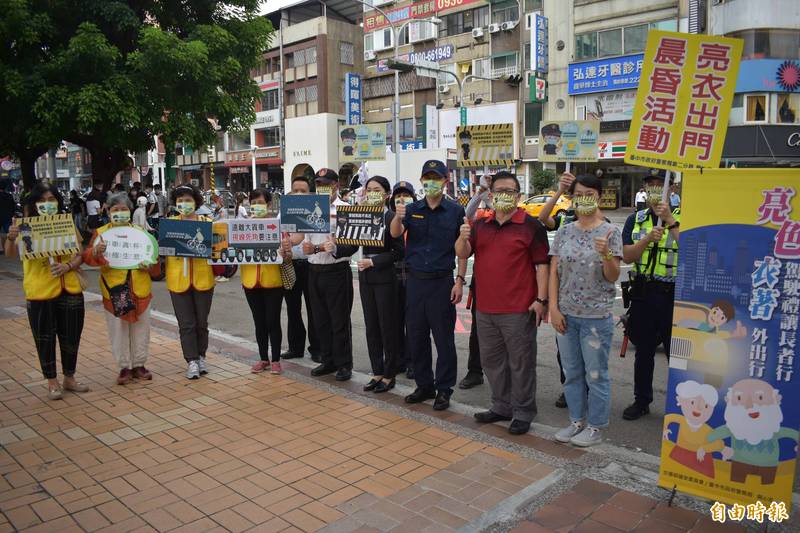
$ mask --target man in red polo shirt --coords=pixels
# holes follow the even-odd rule
[[[540,222],[528,215],[524,209],[517,207],[521,188],[515,176],[502,170],[492,177],[490,197],[493,210],[488,216],[475,221],[472,228],[466,217],[455,245],[457,257],[464,259],[475,253],[474,273],[480,298],[477,303],[478,338],[482,365],[492,392],[492,405],[489,411],[475,413],[475,419],[482,424],[511,419],[510,434],[525,434],[537,412],[535,400],[536,378],[536,342],[537,328],[545,314],[547,303],[548,258],[549,248],[546,231]]]

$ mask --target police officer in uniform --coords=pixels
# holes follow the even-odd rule
[[[623,258],[626,263],[633,263],[635,273],[631,272],[629,336],[636,347],[634,369],[634,402],[623,411],[624,420],[635,420],[649,413],[649,405],[653,400],[652,383],[653,379],[655,350],[662,343],[669,359],[675,283],[677,273],[680,208],[670,210],[669,204],[663,201],[664,176],[654,169],[645,180],[648,207],[629,216],[623,230]],[[657,226],[659,217],[663,223]]]
[[[406,233],[406,260],[409,270],[407,285],[406,312],[408,343],[406,348],[413,357],[417,389],[404,399],[408,403],[418,403],[434,398],[434,410],[447,410],[457,375],[457,363],[454,335],[456,312],[455,305],[462,300],[466,260],[459,259],[457,274],[454,281],[455,251],[454,247],[465,219],[464,207],[443,196],[449,177],[447,168],[442,161],[430,160],[423,165],[421,177],[425,198],[408,205],[396,205],[396,215],[389,226],[392,236],[397,239]],[[436,344],[437,358],[435,377],[432,367],[431,333]]]

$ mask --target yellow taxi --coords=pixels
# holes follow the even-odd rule
[[[532,196],[520,202],[518,207],[522,207],[533,217],[538,217],[538,216],[544,205],[551,197],[555,195],[555,191],[550,191],[545,193]],[[558,200],[553,209],[551,216],[555,218],[558,214],[571,208],[571,200],[562,195]]]

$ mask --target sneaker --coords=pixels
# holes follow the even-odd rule
[[[216,282],[228,282],[230,278],[226,278],[225,276],[217,276],[215,279]]]
[[[269,361],[264,361],[260,360],[253,364],[251,368],[251,373],[260,373],[266,370],[270,365]]]
[[[147,380],[152,380],[152,373],[143,366],[133,368],[133,376],[138,379]]]
[[[193,360],[188,362],[187,370],[185,376],[186,374],[187,379],[199,379],[200,375],[199,365],[197,360]]]
[[[568,426],[558,431],[554,436],[557,441],[564,443],[570,442],[573,437],[581,432],[584,428],[584,423],[581,421],[574,421]]]
[[[282,372],[281,362],[274,362],[272,363],[271,364],[271,368],[270,373],[274,375],[280,375]]]
[[[125,385],[130,383],[133,379],[133,375],[131,370],[127,368],[121,369],[118,377],[116,381],[118,385]]]
[[[635,402],[628,406],[623,412],[622,418],[631,421],[636,420],[649,413],[649,406],[645,405],[641,405]]]
[[[204,375],[209,373],[208,372],[206,364],[206,358],[202,355],[197,361],[200,375]]]
[[[569,442],[575,446],[584,447],[588,447],[603,442],[601,429],[590,425],[587,425],[580,433],[572,437]]]

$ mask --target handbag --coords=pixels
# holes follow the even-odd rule
[[[285,260],[279,265],[280,269],[280,274],[284,289],[291,290],[294,286],[296,282],[296,273],[293,264],[291,260]]]
[[[114,287],[109,287],[101,274],[101,279],[108,293],[112,306],[114,316],[119,318],[135,310],[136,305],[131,287],[131,273],[128,271],[125,282]]]

